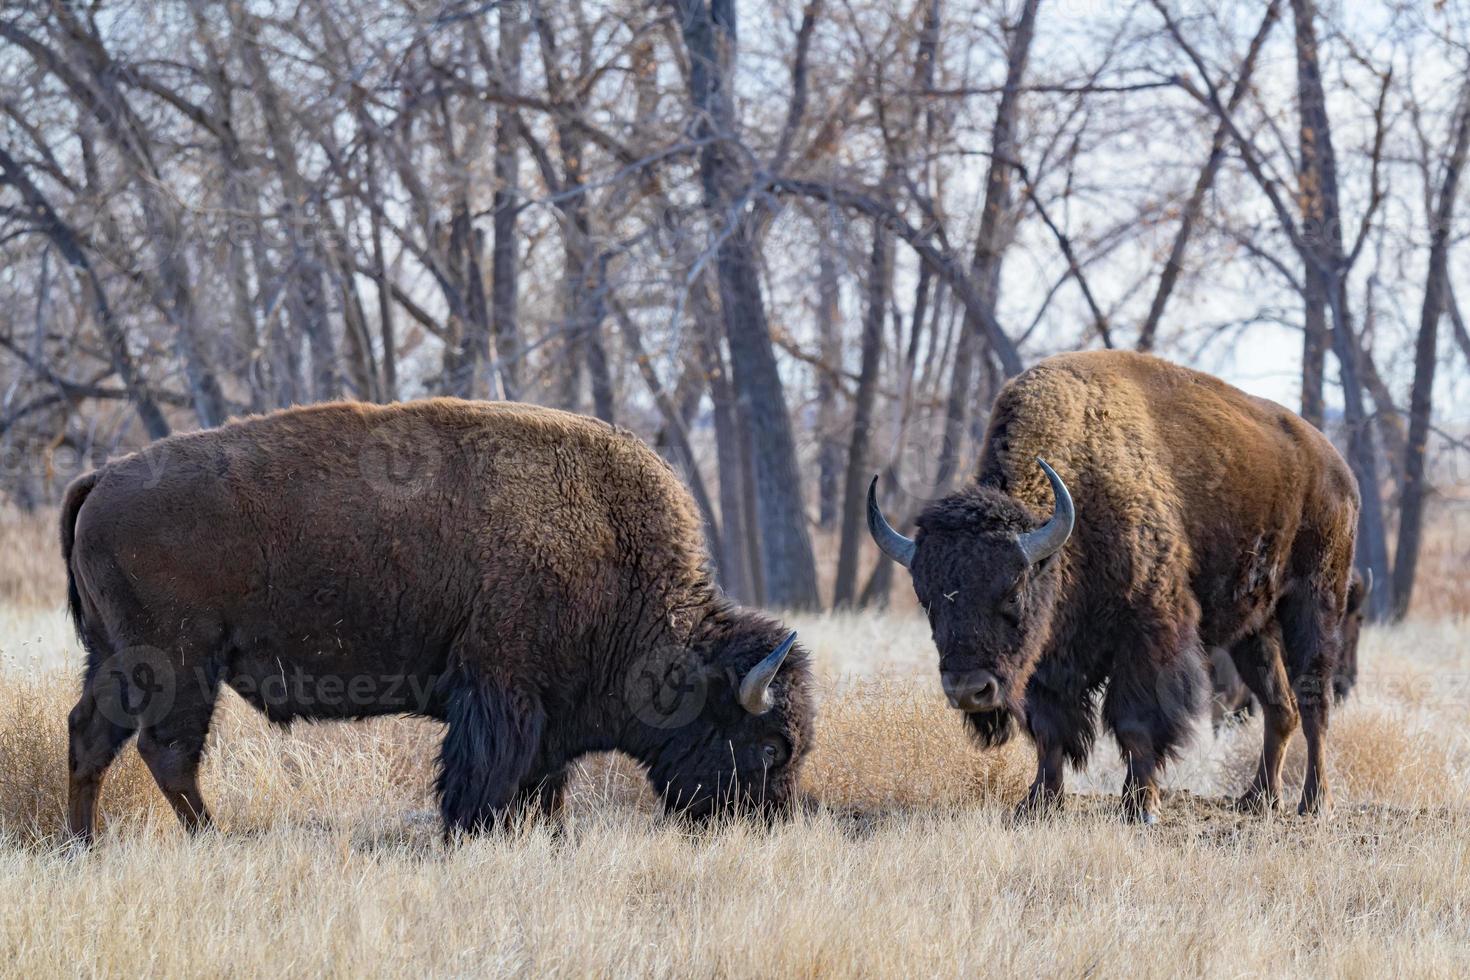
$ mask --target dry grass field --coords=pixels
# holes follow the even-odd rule
[[[1458,577],[1425,600],[1433,610],[1404,626],[1365,633],[1359,693],[1334,719],[1331,759],[1338,810],[1333,821],[1239,817],[1220,802],[1244,784],[1259,742],[1258,721],[1213,737],[1204,724],[1186,758],[1169,772],[1163,825],[1148,830],[1118,823],[1109,797],[1121,777],[1112,743],[1101,743],[1089,770],[1072,777],[1069,813],[1050,822],[1012,827],[1006,816],[1030,775],[1025,744],[985,755],[971,748],[939,693],[926,625],[910,613],[796,619],[823,682],[817,748],[804,773],[810,811],[773,831],[736,823],[698,832],[661,820],[636,768],[614,757],[583,764],[567,819],[444,848],[429,794],[435,726],[399,720],[274,730],[229,694],[213,737],[204,781],[221,829],[187,840],[130,747],[104,788],[105,835],[96,850],[79,854],[59,841],[64,795],[65,716],[74,696],[78,650],[62,611],[51,526],[0,514],[0,974],[28,975],[646,975],[951,976],[966,973],[1162,976],[1180,974],[1470,974],[1470,652]],[[1287,777],[1300,780],[1299,744]]]

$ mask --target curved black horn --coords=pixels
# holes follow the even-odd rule
[[[1054,514],[1044,526],[1018,536],[1018,542],[1028,562],[1034,564],[1056,553],[1065,544],[1073,530],[1075,522],[1075,512],[1071,496],[1065,484],[1052,468],[1038,456],[1037,461],[1050,481],[1055,497]]]
[[[772,652],[753,667],[742,680],[739,691],[739,702],[752,715],[762,715],[773,707],[768,689],[796,641],[797,635],[793,630]]]
[[[879,477],[875,474],[869,488],[867,502],[867,519],[869,531],[875,542],[883,553],[906,568],[911,566],[916,546],[915,540],[905,536],[892,527],[883,514],[877,500],[876,489]]]

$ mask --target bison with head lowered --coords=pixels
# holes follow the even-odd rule
[[[726,601],[710,578],[697,507],[669,466],[635,437],[596,420],[532,406],[439,400],[388,406],[342,403],[288,410],[168,439],[78,479],[67,492],[60,528],[73,616],[87,653],[83,692],[70,717],[69,825],[73,834],[90,838],[102,773],[130,735],[180,819],[190,829],[209,823],[196,774],[219,688],[227,684],[275,722],[409,713],[445,722],[437,787],[446,831],[483,829],[519,806],[557,807],[570,763],[586,752],[620,749],[641,761],[668,808],[700,816],[737,809],[777,810],[790,803],[811,732],[807,658],[780,624]]]
[[[1125,813],[1146,823],[1157,819],[1159,770],[1180,746],[1205,698],[1204,649],[1226,647],[1266,716],[1261,767],[1241,803],[1254,809],[1278,805],[1285,743],[1300,723],[1310,751],[1300,810],[1317,812],[1330,806],[1324,759],[1327,721],[1354,548],[1359,501],[1355,478],[1321,432],[1277,404],[1247,395],[1217,379],[1146,355],[1103,350],[1050,357],[1009,382],[996,400],[974,482],[923,510],[914,540],[894,531],[869,497],[869,527],[884,552],[910,569],[915,590],[930,620],[946,694],[984,745],[1004,742],[1018,721],[1029,732],[1037,752],[1037,773],[1022,810],[1059,805],[1065,764],[1085,762],[1094,740],[1096,707],[1119,744],[1126,768],[1123,793]]]

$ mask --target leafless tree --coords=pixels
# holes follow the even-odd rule
[[[1470,382],[1470,340],[1454,286],[1465,217],[1456,203],[1470,135],[1469,26],[1454,5],[1320,5],[1312,0],[1232,0],[1204,8],[1156,0],[1075,10],[1031,0],[664,0],[500,0],[223,0],[119,4],[90,0],[13,0],[0,15],[0,494],[29,505],[51,501],[76,469],[172,432],[336,396],[385,401],[439,395],[526,400],[591,412],[646,435],[692,487],[721,584],[739,598],[795,608],[884,602],[892,579],[863,534],[862,503],[873,472],[895,514],[911,522],[925,501],[964,478],[1000,384],[1048,353],[1082,346],[1130,346],[1201,366],[1290,401],[1341,444],[1364,490],[1359,560],[1387,582],[1375,614],[1407,610],[1439,510],[1455,503],[1454,465],[1467,448],[1466,420],[1454,413]]]

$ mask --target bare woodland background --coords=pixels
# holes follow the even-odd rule
[[[1317,4],[1314,0],[1098,0],[607,0],[8,0],[0,17],[0,493],[27,510],[51,502],[76,472],[173,431],[216,425],[231,415],[344,396],[383,401],[439,394],[530,400],[596,414],[647,436],[686,474],[705,515],[721,582],[740,598],[791,608],[886,602],[892,566],[868,553],[860,503],[872,472],[883,472],[890,513],[906,516],[969,472],[997,386],[1045,354],[1085,347],[1138,348],[1265,385],[1338,440],[1365,488],[1359,562],[1376,572],[1375,616],[1408,610],[1429,522],[1465,520],[1470,342],[1454,286],[1467,228],[1459,185],[1470,140],[1470,10],[1452,3]]]

